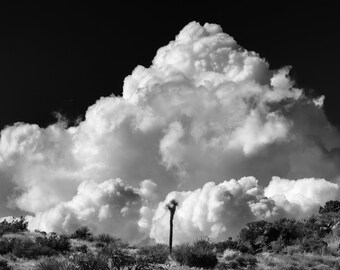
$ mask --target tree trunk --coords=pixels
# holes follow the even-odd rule
[[[169,242],[169,246],[170,256],[172,253],[172,248],[173,232],[173,219],[174,215],[171,211],[170,216],[170,227]]]

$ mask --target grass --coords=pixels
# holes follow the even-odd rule
[[[322,239],[328,246],[313,252],[301,252],[304,242],[298,242],[279,250],[273,249],[269,252],[261,252],[254,255],[243,253],[237,249],[236,241],[229,239],[223,242],[213,243],[207,238],[202,238],[192,243],[175,246],[173,251],[172,259],[169,255],[168,246],[161,244],[140,247],[132,250],[127,243],[116,237],[106,234],[93,235],[89,230],[83,228],[76,233],[76,237],[62,236],[55,234],[43,234],[36,232],[21,231],[16,233],[10,232],[0,236],[0,250],[5,251],[0,253],[0,270],[76,270],[82,270],[91,269],[95,270],[124,269],[137,269],[141,270],[161,268],[167,270],[211,269],[220,270],[230,269],[289,270],[300,270],[304,269],[319,270],[340,269],[340,232],[332,233]]]
[[[328,250],[321,254],[299,252],[299,246],[294,246],[286,247],[283,251],[284,253],[263,252],[254,256],[237,252],[233,250],[227,250],[217,258],[219,262],[215,261],[210,265],[201,264],[200,258],[206,259],[204,253],[216,257],[209,243],[201,242],[192,243],[187,245],[181,245],[174,248],[186,254],[192,251],[195,256],[190,255],[188,265],[171,262],[170,264],[166,245],[159,245],[143,247],[132,253],[127,249],[120,249],[116,250],[114,244],[107,244],[106,248],[112,246],[113,249],[105,250],[96,247],[95,241],[90,241],[75,239],[71,239],[71,250],[69,253],[50,257],[43,257],[36,259],[19,258],[11,254],[1,255],[0,260],[5,260],[13,270],[47,270],[62,269],[66,270],[81,269],[109,269],[108,263],[109,259],[124,258],[120,261],[115,261],[116,264],[127,265],[134,268],[138,263],[141,269],[147,269],[150,263],[162,265],[163,269],[176,270],[188,270],[193,268],[191,267],[222,270],[227,269],[245,269],[274,270],[300,270],[304,269],[319,270],[340,269],[340,260],[336,251],[340,241],[338,236],[327,238]],[[75,246],[87,246],[87,253],[76,251]],[[20,235],[12,235],[14,238],[22,240],[24,236]],[[27,233],[27,239],[31,240],[32,235]],[[194,264],[190,261],[193,257]],[[145,258],[153,259],[151,261]],[[148,269],[157,269],[152,267]],[[9,238],[8,234],[5,238]],[[138,257],[142,259],[137,260]]]
[[[176,261],[182,265],[185,265],[190,267],[209,268],[214,268],[218,262],[217,255],[215,251],[214,253],[213,246],[209,240],[200,239],[195,242],[191,244],[182,244],[175,247],[173,251],[172,255]]]
[[[334,256],[328,255],[318,255],[311,253],[296,253],[292,255],[284,254],[262,253],[257,256],[258,261],[257,265],[257,269],[262,270],[298,270],[309,269],[313,270],[330,269],[340,269],[340,263],[339,258]]]

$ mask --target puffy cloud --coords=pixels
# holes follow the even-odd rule
[[[29,228],[34,229],[38,228],[47,231],[61,231],[69,233],[86,224],[95,232],[104,232],[117,234],[129,241],[136,241],[145,238],[147,231],[144,230],[148,228],[144,223],[148,223],[150,218],[147,205],[153,201],[151,196],[156,187],[155,183],[147,179],[141,183],[140,189],[134,188],[128,185],[120,179],[105,181],[99,184],[92,181],[85,181],[80,184],[78,188],[77,193],[70,201],[63,202],[48,210],[40,213],[33,217],[29,217]]]
[[[339,188],[338,184],[329,182],[324,179],[318,179],[310,178],[295,180],[282,179],[278,177],[273,177],[269,184],[265,189],[264,195],[274,200],[277,205],[285,210],[287,216],[294,218],[300,218],[308,216],[319,209],[320,205],[324,205],[326,201],[337,199],[339,195]]]
[[[200,235],[209,236],[214,239],[220,238],[226,235],[235,235],[243,225],[247,222],[255,219],[258,211],[253,212],[250,206],[252,203],[257,202],[264,198],[263,189],[258,186],[258,181],[253,177],[244,177],[237,181],[233,179],[229,181],[225,181],[219,184],[212,182],[208,182],[201,188],[194,191],[183,191],[173,192],[168,195],[163,203],[160,203],[153,218],[153,226],[151,232],[151,237],[155,238],[158,242],[167,242],[169,226],[169,215],[167,210],[163,205],[172,199],[176,199],[179,203],[174,220],[174,242],[177,243],[183,241],[192,241]],[[266,204],[268,211],[275,215],[275,209],[274,205]]]
[[[291,180],[274,177],[265,189],[258,185],[258,180],[253,177],[244,177],[238,180],[234,179],[217,184],[213,182],[206,183],[203,187],[194,191],[185,191],[171,192],[166,198],[164,202],[160,203],[153,218],[151,236],[159,242],[167,243],[169,227],[169,214],[164,205],[172,199],[176,199],[179,203],[174,220],[174,242],[177,243],[184,241],[194,241],[199,236],[208,236],[213,239],[217,240],[225,238],[227,236],[235,236],[244,225],[248,222],[261,219],[271,220],[284,217],[297,218],[305,218],[315,211],[328,200],[335,199],[339,196],[339,185],[322,179],[307,179]]]
[[[162,213],[157,204],[165,199],[175,195],[182,201],[178,213],[189,213],[195,199],[201,202],[188,221],[179,223],[184,239],[192,239],[195,235],[203,233],[219,236],[222,232],[235,234],[238,228],[232,224],[231,218],[235,218],[235,224],[242,224],[248,220],[285,215],[303,216],[325,200],[335,198],[337,193],[326,191],[323,201],[314,189],[306,200],[297,202],[291,199],[288,191],[281,194],[273,191],[278,184],[275,178],[263,192],[273,175],[290,179],[313,178],[317,186],[328,187],[328,182],[320,182],[319,178],[335,181],[340,175],[340,137],[338,132],[328,121],[322,109],[323,97],[314,99],[307,97],[301,89],[296,88],[289,76],[289,66],[272,72],[267,62],[256,53],[243,48],[217,25],[192,22],[185,27],[172,42],[159,49],[149,68],[139,66],[125,78],[122,97],[109,96],[101,98],[87,110],[84,121],[75,126],[67,127],[62,118],[56,123],[44,128],[31,124],[17,123],[2,129],[0,143],[0,172],[1,182],[0,199],[4,202],[9,199],[9,205],[31,214],[31,224],[44,230],[69,231],[80,225],[89,225],[97,231],[106,231],[133,239],[139,239],[150,233],[160,241],[165,238],[157,232],[156,224],[163,224]],[[225,182],[221,179],[240,179]],[[293,190],[300,190],[296,183]],[[121,227],[122,221],[129,225]],[[207,220],[201,222],[203,215]],[[223,192],[230,195],[225,198]]]

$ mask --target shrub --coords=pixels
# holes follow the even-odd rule
[[[100,254],[94,255],[93,253],[89,252],[87,254],[81,253],[75,255],[70,258],[71,262],[75,265],[77,270],[89,270],[87,269],[96,270],[108,270],[112,269],[108,267],[108,259]]]
[[[240,265],[238,266],[245,267],[249,267],[247,266],[254,267],[256,265],[257,261],[256,257],[253,256],[248,254],[243,254],[245,255],[240,255],[235,258],[235,261]]]
[[[229,265],[227,263],[223,262],[219,262],[216,266],[215,269],[218,270],[226,270],[230,269]]]
[[[72,264],[72,263],[65,260],[60,261],[54,258],[46,258],[38,263],[36,267],[36,270],[75,270],[77,269],[76,265]]]
[[[282,252],[289,255],[293,255],[296,254],[301,253],[300,246],[298,245],[292,245],[294,246],[289,246],[285,247],[282,251],[284,251]]]
[[[237,250],[238,250],[243,253],[255,254],[256,253],[254,247],[254,245],[249,241],[245,241],[247,242],[238,243]],[[260,249],[256,250],[257,251]]]
[[[2,255],[12,252],[12,251],[14,244],[14,240],[5,238],[1,238],[0,241],[0,254]]]
[[[71,243],[69,237],[65,235],[62,235],[52,234],[48,237],[37,237],[36,239],[36,243],[50,248],[56,251],[61,252],[69,251],[71,247]]]
[[[247,223],[245,227],[240,231],[239,236],[240,241],[243,242],[249,241],[254,243],[259,236],[263,236],[266,230],[266,229],[270,223],[264,220],[259,220],[261,221],[258,221]]]
[[[49,256],[56,255],[56,251],[46,246],[36,243],[33,241],[29,239],[25,239],[25,240],[16,241],[14,244],[12,252],[13,254],[14,255],[21,258],[36,259],[40,256]]]
[[[284,246],[291,245],[293,244],[295,240],[303,238],[305,233],[304,224],[295,220],[289,219],[284,218],[274,222],[273,227],[274,225],[275,229],[279,232],[279,237],[278,239],[282,242]]]
[[[300,245],[300,250],[306,252],[314,252],[319,253],[323,251],[327,247],[327,243],[322,240],[318,238],[305,238],[301,240]]]
[[[77,252],[86,253],[88,252],[88,246],[86,245],[82,245],[80,246],[76,246],[75,249]]]
[[[119,247],[124,248],[128,247],[128,243],[124,242],[123,240],[119,238],[106,233],[103,233],[98,235],[93,239],[96,241],[100,243],[109,244],[113,244]]]
[[[213,250],[214,246],[211,241],[209,237],[202,237],[200,238],[193,243],[193,246],[200,249],[207,250]]]
[[[114,242],[118,241],[116,239],[118,238],[111,236],[112,235],[106,233],[102,233],[102,234],[97,235],[95,238],[96,241],[108,244]]]
[[[228,249],[227,248],[224,252],[222,257],[227,261],[232,260],[237,257],[240,253],[239,251],[232,250]]]
[[[161,244],[156,244],[158,245],[151,246],[147,246],[143,247],[139,250],[137,254],[140,256],[144,256],[147,258],[148,258],[149,263],[158,264],[163,264],[167,261],[169,253],[169,249],[167,245]]]
[[[212,245],[206,240],[197,240],[193,245],[183,244],[175,247],[174,252],[173,250],[173,255],[176,261],[183,265],[186,265],[190,267],[213,268],[218,262],[215,254],[213,251]]]
[[[69,251],[71,246],[70,239],[66,236],[63,235],[59,236],[55,234],[50,235],[52,236],[46,237],[37,237],[34,241],[30,239],[22,239],[24,240],[16,239],[9,239],[11,240],[3,239],[1,241],[3,244],[3,248],[4,252],[7,248],[7,253],[12,252],[15,256],[19,257],[23,257],[31,259],[35,259],[41,256],[51,256],[55,255],[59,252]],[[1,251],[1,243],[0,246],[0,253]]]
[[[44,231],[41,231],[37,229],[35,229],[34,232],[41,234],[45,236],[48,234]]]
[[[256,267],[257,260],[256,257],[253,256],[248,254],[238,254],[232,258],[232,260],[222,263],[221,262],[218,266],[218,269],[222,270],[227,269],[255,269]]]
[[[132,267],[132,269],[136,270],[148,270],[155,269],[149,264],[152,264],[152,262],[150,262],[149,258],[148,258],[144,256],[142,257],[137,257],[135,261],[133,266]],[[163,269],[161,266],[159,269]],[[131,268],[127,268],[130,269],[131,269]]]
[[[270,247],[269,250],[270,248],[272,252],[276,252],[277,253],[282,252],[282,250],[287,246],[285,246],[283,241],[279,240],[275,241],[273,241],[270,243]]]
[[[93,236],[89,228],[85,226],[83,226],[75,231],[71,236],[71,238],[76,239],[86,240],[89,241],[93,241]]]
[[[27,228],[28,224],[22,216],[20,219],[14,219],[10,222],[9,223],[6,219],[1,222],[0,223],[0,236],[6,233],[16,233],[23,232],[28,230]]]
[[[306,235],[308,231],[304,223],[290,219],[281,219],[274,222],[268,222],[263,220],[249,223],[241,231],[239,235],[239,244],[237,247],[237,249],[243,252],[252,253],[262,252],[263,251],[273,249],[279,251],[286,246],[294,244],[297,240],[302,239]]]
[[[130,255],[127,251],[113,244],[112,244],[105,246],[102,250],[102,254],[109,260],[111,265],[110,267],[113,268],[120,269],[126,267],[130,267],[135,264],[135,258]]]
[[[13,268],[9,266],[7,261],[2,259],[0,259],[0,270],[10,270]]]
[[[239,269],[239,265],[237,261],[231,261],[227,264],[228,266],[227,270],[228,269]]]
[[[190,253],[191,247],[188,243],[184,243],[176,246],[175,246],[172,252],[172,256],[176,261],[182,265],[184,265],[186,261],[186,254]]]
[[[333,212],[339,212],[340,210],[340,201],[334,200],[330,200],[325,203],[324,207],[320,206],[319,210],[319,214],[323,214]]]
[[[231,239],[233,238],[229,237],[226,241],[223,241],[215,243],[214,246],[216,248],[216,252],[218,253],[222,253],[223,252],[227,249],[232,250],[237,250],[238,242]]]
[[[98,242],[95,244],[96,248],[104,248],[105,247],[105,243],[101,242]]]

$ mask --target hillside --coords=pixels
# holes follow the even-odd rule
[[[22,218],[9,222],[5,220],[0,223],[0,270],[18,269],[37,270],[61,269],[66,270],[85,269],[102,269],[106,270],[115,269],[171,269],[175,270],[204,268],[221,270],[226,269],[284,269],[289,270],[312,269],[324,270],[329,269],[340,269],[339,249],[340,239],[340,201],[328,201],[324,207],[320,207],[319,213],[305,220],[282,219],[271,222],[262,220],[249,223],[242,229],[236,239],[228,238],[218,242],[214,242],[204,236],[193,243],[185,243],[174,247],[172,257],[169,256],[167,245],[161,244],[140,247],[132,246],[118,238],[107,234],[93,235],[87,226],[80,228],[70,235],[65,235],[38,231],[32,232],[27,230],[27,222]]]

